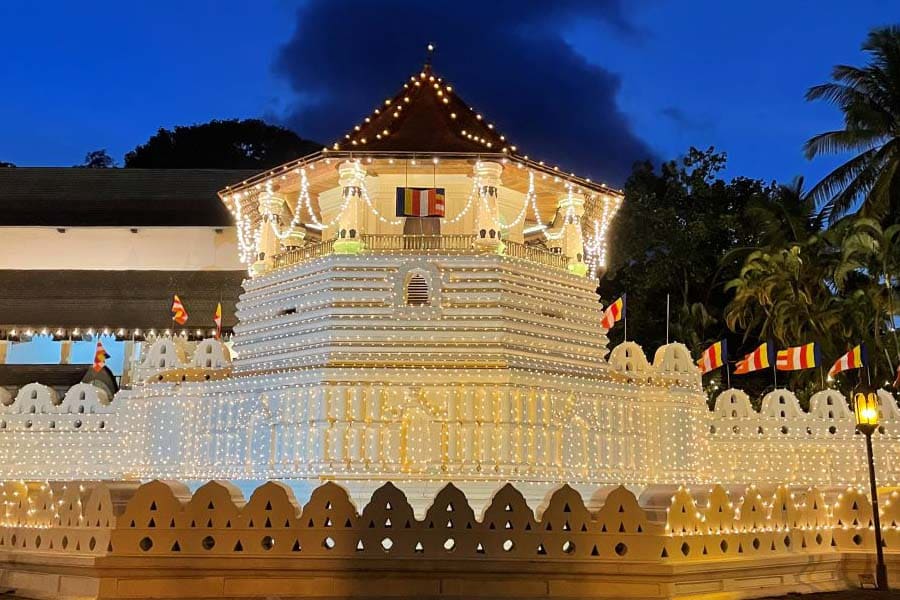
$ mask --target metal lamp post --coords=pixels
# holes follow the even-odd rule
[[[854,404],[856,423],[856,429],[865,436],[867,453],[870,487],[873,510],[873,519],[875,534],[876,556],[876,585],[879,590],[888,590],[887,570],[884,561],[880,520],[872,441],[872,434],[877,430],[880,416],[880,409],[875,391],[857,392],[854,397]]]

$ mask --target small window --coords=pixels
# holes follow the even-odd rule
[[[419,273],[414,273],[409,279],[406,286],[406,304],[412,306],[421,306],[429,304],[430,299],[429,294],[428,284],[424,276]]]

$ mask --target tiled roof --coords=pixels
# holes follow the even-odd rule
[[[352,130],[332,145],[331,150],[347,150],[427,152],[500,153],[514,150],[505,138],[479,113],[465,103],[456,93],[453,87],[432,72],[430,65],[426,65],[419,74],[411,76],[394,97],[386,100]]]
[[[223,309],[223,327],[229,329],[236,323],[235,306],[246,271],[120,271],[76,270],[44,271],[0,270],[0,330],[15,327],[73,327],[164,329],[172,326],[170,310],[173,294],[178,294],[190,315],[185,328],[210,329],[214,327],[213,316],[217,303],[221,301]]]
[[[0,226],[111,226],[134,227],[167,226],[197,226],[224,227],[232,224],[231,216],[217,196],[217,190],[250,177],[256,171],[201,169],[143,169],[27,168],[0,168]]]

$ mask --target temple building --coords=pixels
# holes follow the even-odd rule
[[[426,64],[332,145],[280,167],[231,179],[219,188],[220,204],[209,201],[209,185],[235,174],[218,172],[81,174],[96,199],[55,212],[20,199],[20,220],[5,223],[11,239],[18,236],[33,249],[8,264],[32,269],[14,285],[33,286],[34,306],[21,302],[3,318],[61,328],[83,326],[92,302],[115,308],[106,322],[91,321],[91,326],[127,327],[119,390],[85,381],[66,388],[39,381],[0,389],[0,477],[16,479],[81,480],[88,479],[283,480],[302,491],[324,481],[337,482],[361,505],[385,480],[398,484],[418,511],[449,481],[472,501],[486,502],[501,484],[513,481],[526,500],[537,503],[564,481],[588,495],[619,484],[649,493],[687,483],[759,481],[840,486],[863,478],[845,399],[833,389],[817,392],[807,413],[788,390],[774,390],[755,411],[744,393],[727,389],[710,412],[698,369],[684,344],[670,343],[656,350],[651,361],[633,341],[609,349],[595,287],[608,259],[607,232],[622,201],[622,193],[529,155]],[[230,341],[166,330],[170,294],[182,294],[192,314],[211,313],[220,294],[234,331]],[[900,436],[900,412],[890,395],[881,393],[884,440]],[[155,200],[152,207],[132,196],[113,213],[117,177]],[[885,445],[879,459],[886,473],[900,474],[897,444]],[[54,266],[82,286],[74,297],[45,273]],[[225,297],[240,279],[242,291],[232,310]],[[41,224],[34,242],[16,228]],[[55,312],[34,313],[50,298],[58,298]],[[105,234],[125,246],[105,249]]]
[[[38,380],[61,391],[85,379],[97,380],[89,371],[97,336],[104,337],[104,345],[113,356],[102,385],[114,393],[126,366],[126,344],[146,339],[154,329],[163,332],[172,325],[169,309],[173,294],[179,294],[191,312],[192,337],[200,327],[205,338],[213,326],[211,318],[218,302],[223,303],[223,328],[229,332],[235,321],[234,308],[246,270],[237,258],[237,235],[233,220],[217,199],[216,191],[223,186],[255,172],[230,170],[38,168],[0,168],[0,287],[0,386],[13,390]]]
[[[0,586],[19,597],[76,599],[393,598],[754,598],[870,585],[873,549],[883,546],[892,578],[900,573],[900,407],[885,389],[864,397],[869,436],[859,435],[845,396],[829,387],[813,394],[805,410],[791,390],[775,389],[755,403],[740,389],[723,390],[709,410],[699,368],[683,343],[667,343],[648,357],[634,341],[609,348],[596,281],[607,265],[607,236],[623,193],[528,155],[426,64],[333,145],[264,173],[0,169],[0,198],[10,209],[0,218],[1,352],[20,380],[0,383]],[[83,374],[97,337],[119,347],[114,367]],[[885,492],[877,513],[866,496],[868,442]],[[168,307],[177,292],[192,316],[183,328],[170,327]],[[51,365],[26,364],[38,337],[57,354]],[[212,308],[222,301],[228,337],[210,335]]]

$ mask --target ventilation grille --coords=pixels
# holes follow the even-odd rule
[[[413,274],[407,283],[406,290],[406,304],[413,306],[420,306],[429,304],[429,293],[428,284],[425,278],[420,274]]]

